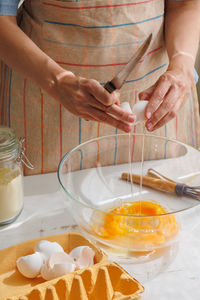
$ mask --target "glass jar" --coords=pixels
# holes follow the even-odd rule
[[[22,145],[23,139],[17,137],[14,130],[8,127],[0,126],[0,225],[8,224],[14,221],[20,214],[23,208],[23,177],[22,164],[24,152],[24,149]]]

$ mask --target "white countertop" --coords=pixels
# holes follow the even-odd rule
[[[78,227],[73,218],[71,213],[65,203],[59,187],[56,173],[50,174],[24,177],[25,187],[25,195],[24,208],[22,213],[16,221],[8,226],[0,227],[0,249],[2,249],[21,242],[27,240],[48,235],[62,233],[73,230],[78,230]],[[200,300],[200,225],[199,223],[193,231],[187,241],[179,243],[179,249],[175,249],[176,256],[169,265],[166,257],[163,261],[159,274],[153,278],[153,273],[149,275],[150,279],[140,283],[145,286],[145,291],[142,295],[142,300],[175,300],[179,299],[184,300]],[[123,265],[134,277],[140,281],[140,276],[137,276],[137,271],[138,265]],[[155,273],[157,273],[157,258],[144,265],[144,269],[148,272],[149,265],[151,265],[151,271],[155,265]]]

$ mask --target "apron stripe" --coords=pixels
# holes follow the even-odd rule
[[[149,147],[148,156],[149,161],[150,160],[152,155],[152,152],[155,150],[152,151],[153,146],[152,143],[152,139],[150,136],[149,140],[149,144],[148,149]],[[156,32],[157,30],[156,26],[156,22],[155,21],[151,22],[153,23],[152,26],[152,30]],[[153,14],[153,8],[152,6],[151,13],[151,17]],[[145,134],[147,132],[148,133],[145,127]]]
[[[11,105],[11,92],[12,78],[12,70],[10,70],[10,74],[9,85],[9,97],[8,112],[8,126],[11,127],[11,117],[10,113],[11,109],[10,111]]]
[[[100,122],[98,122],[97,127],[97,138],[100,137]]]
[[[82,128],[82,120],[83,119],[79,118],[79,144],[81,144]],[[84,59],[85,65],[86,65],[87,59],[87,49],[85,46],[84,51]],[[82,167],[83,157],[83,153],[81,149],[79,150],[81,154],[80,169],[81,171]],[[85,45],[87,45],[88,41],[88,34],[86,30],[85,31]],[[85,25],[85,16],[83,11],[81,14],[82,18],[83,26]],[[84,68],[84,74],[86,78],[87,76],[87,66],[86,66]]]
[[[42,4],[49,6],[57,7],[60,8],[64,9],[79,10],[92,9],[105,8],[110,7],[108,8],[116,7],[120,7],[131,6],[136,5],[149,3],[155,1],[153,0],[149,0],[145,1],[132,3],[119,4],[111,5],[107,5],[99,6],[101,5],[96,6],[74,7],[64,6],[57,4],[50,3],[46,2],[42,2]],[[76,0],[75,2],[79,2],[80,1]]]
[[[167,145],[168,141],[165,142],[164,156],[165,160],[167,157]],[[164,130],[165,134],[164,132],[166,138],[167,136],[167,125],[164,125]]]
[[[79,151],[81,156],[80,163],[80,170],[82,170],[82,165],[83,157],[83,153],[81,149],[77,150]]]
[[[44,119],[43,121],[44,116],[43,111],[44,106],[43,99],[43,93],[41,93],[41,174],[45,173],[44,172],[44,134],[43,129],[44,121],[43,123]]]
[[[6,73],[5,86],[5,104],[4,102],[6,109],[7,107],[7,113],[5,117],[5,123],[8,124],[8,115],[9,99],[9,88],[10,76],[10,72],[8,66],[7,69]]]
[[[0,114],[1,118],[0,119],[0,124],[3,125],[3,118],[4,112],[3,107],[3,103],[2,99],[0,99],[1,100],[0,105],[0,111],[1,109]],[[3,67],[3,63],[1,60],[1,65],[0,80],[0,97],[1,97],[2,89],[2,79],[3,77],[2,75],[3,71],[2,73]]]
[[[84,67],[106,67],[121,66],[128,64],[126,63],[116,63],[101,65],[96,65],[82,64],[78,64],[65,62],[55,61],[59,64],[71,66]]]
[[[143,76],[139,78],[133,80],[129,80],[125,82],[127,83],[129,83],[133,82],[138,81],[145,78],[147,76],[157,71],[162,68],[164,68],[167,64],[166,63],[158,67],[147,73]]]
[[[85,30],[85,40],[84,55],[84,76],[87,77],[87,47],[86,47],[88,43],[88,32],[89,31]],[[81,12],[82,18],[83,28],[87,29],[85,25],[86,24],[85,21],[85,16],[84,12]],[[83,4],[83,1],[80,2]]]
[[[23,116],[24,130],[25,146],[26,150],[27,148],[27,141],[26,136],[27,138],[26,125],[26,102],[25,104],[26,100],[26,85],[27,79],[24,79],[24,83],[23,96]]]
[[[109,45],[103,45],[101,46],[91,45],[77,44],[69,43],[58,41],[47,39],[44,38],[43,41],[56,44],[60,44],[64,46],[86,48],[84,47],[98,49],[110,48],[126,46],[138,44],[141,44],[145,42],[145,40],[141,40],[137,42],[133,41],[134,42],[120,43],[111,45],[107,44]],[[153,37],[152,40],[154,40]]]
[[[132,163],[134,155],[135,143],[135,135],[134,136],[133,134],[132,147],[131,146],[131,138],[129,135],[129,153],[131,150],[131,156],[130,154],[131,158],[130,158],[131,160],[131,166],[130,171],[132,171]],[[134,97],[133,101],[136,105],[137,101],[137,94],[138,86],[138,82],[136,81],[133,97]],[[138,28],[137,26],[133,28],[134,32],[134,37],[135,35],[136,43],[138,40],[138,36],[139,36],[138,32]],[[139,63],[136,67],[136,74],[138,74],[138,71],[140,66]],[[135,124],[133,128],[133,133],[135,134],[136,132],[136,130],[137,128]],[[134,8],[133,14],[135,19],[136,15],[135,17],[136,12]],[[136,46],[137,47],[136,49],[137,51],[139,44],[138,46],[138,42]]]
[[[194,122],[195,134],[194,132],[196,139],[195,138],[196,142],[196,148],[199,143],[200,129],[199,131],[200,127],[199,129],[199,124],[198,120],[196,116],[199,115],[199,106],[198,102],[193,102],[194,108]],[[197,99],[196,86],[194,85],[191,90],[191,93],[192,99]]]
[[[194,136],[194,127],[193,118],[190,118],[191,122],[191,130],[192,144],[195,145]],[[189,97],[190,110],[190,114],[193,115],[194,113],[193,103]]]
[[[86,67],[107,67],[122,66],[126,65],[128,62],[117,63],[105,64],[100,64],[96,65],[92,64],[78,64],[67,62],[55,61],[59,64],[71,66]],[[154,49],[146,54],[144,57],[153,53],[163,48],[162,46],[160,47],[159,47],[155,49]],[[142,59],[137,63],[141,63],[144,62],[144,58]],[[112,74],[112,78],[114,75],[115,74]]]
[[[167,64],[166,63],[158,67],[147,73],[143,76],[139,78],[133,80],[129,80],[125,82],[125,84],[135,82],[143,79],[147,76],[157,71],[162,68],[164,68]],[[105,85],[106,82],[102,82],[104,83],[100,83],[101,85]]]
[[[63,144],[62,137],[63,139],[62,134],[63,134],[62,125],[62,106],[60,103],[59,108],[57,111],[58,116],[57,117],[59,121],[58,122],[60,128],[59,133],[60,150],[60,154],[59,157],[61,161],[62,157],[62,152]],[[60,58],[62,57],[62,53],[63,49],[62,45],[59,45],[58,54]],[[61,9],[60,11],[59,9],[58,14],[59,19],[63,21],[64,20],[63,17]],[[60,28],[59,36],[63,36],[64,32],[64,28]]]
[[[115,137],[115,144],[114,157],[114,165],[116,165],[117,151],[118,146],[117,143],[117,137]],[[117,127],[115,130],[115,134],[117,135],[118,131]]]
[[[118,64],[113,63],[115,62],[114,55],[114,49],[112,46],[110,49],[111,61],[112,61],[111,68],[112,66],[111,71],[111,78],[113,78],[115,74],[114,66]],[[117,150],[118,146],[117,141],[117,137],[115,137],[115,142],[114,157],[114,161],[113,162],[115,166],[116,164]],[[113,25],[112,8],[110,7],[111,3],[111,0],[108,0],[109,4],[109,10],[110,20],[110,24],[112,27]],[[114,43],[114,34],[113,27],[111,29],[111,40],[113,46]],[[115,133],[117,136],[118,131],[116,127],[115,129]]]
[[[43,125],[43,129],[51,130],[52,131],[56,131],[57,135],[60,133],[60,126],[58,123],[58,126],[51,126]],[[33,121],[26,120],[26,124],[30,126],[31,127],[33,127],[40,131],[41,126],[40,122],[39,125],[37,122],[37,124]],[[21,123],[23,126],[24,121],[22,120],[24,119],[19,116],[15,114],[15,116],[12,112],[11,117],[11,121],[13,120],[17,122],[17,123]],[[79,128],[68,128],[64,127],[65,133],[77,133],[78,136],[79,132]],[[91,129],[84,127],[80,130],[83,132],[84,130],[87,134],[87,131],[90,131]],[[41,105],[41,99],[39,102],[39,105]],[[45,104],[45,99],[43,102],[44,106]],[[7,113],[7,112],[5,113],[4,111],[4,117]],[[60,149],[57,151],[60,152]],[[93,123],[96,124],[96,122]],[[93,122],[92,120],[91,122]]]
[[[100,161],[100,153],[99,148],[99,144],[97,141],[97,161],[98,165]],[[98,122],[97,125],[97,138],[101,137],[100,136],[100,122]]]
[[[144,57],[151,54],[156,52],[157,51],[162,49],[164,47],[162,46],[159,47],[148,52]]]
[[[0,79],[1,77],[0,84],[0,97],[3,89],[3,83],[2,85],[3,81],[2,78],[3,80],[3,69],[4,65],[2,61],[1,62],[1,75]]]
[[[60,103],[60,160],[62,157],[62,106]]]
[[[79,142],[78,140],[80,146],[81,143],[81,132],[82,120],[83,119],[79,118]]]
[[[24,112],[23,110],[24,126],[24,134],[25,142],[24,140],[25,145],[25,149],[27,149],[27,136],[26,121],[26,87],[27,79],[24,79],[24,83],[23,96],[23,108]],[[29,35],[28,33],[29,38],[31,38],[32,32],[32,24],[30,24],[30,28]],[[26,174],[26,168],[25,170],[25,176]]]
[[[117,154],[118,146],[118,141],[116,136],[115,139],[115,144],[114,159],[114,165],[116,165]],[[113,46],[111,49],[112,59],[113,64],[112,69],[112,79],[114,76],[114,67],[113,69],[114,65],[114,49]],[[112,46],[114,43],[114,32],[112,27]],[[110,7],[111,23],[111,25],[113,25],[112,16],[112,11]],[[115,133],[117,136],[118,132],[118,130],[116,127],[115,129]]]
[[[4,81],[5,71],[5,67],[6,69],[5,63],[4,65],[2,61],[1,63],[1,67],[2,65],[1,70],[1,123],[3,126],[4,122],[4,92],[5,86],[4,88],[5,83],[4,85],[5,81],[4,83],[5,79]]]
[[[178,116],[176,116],[175,119],[176,135],[176,139],[178,139]]]
[[[132,146],[131,159],[131,163],[133,161],[134,153],[135,138],[134,134],[133,137],[133,139],[132,144],[133,142]],[[136,89],[134,94],[135,98],[135,105],[137,102],[137,93]],[[136,133],[136,125],[134,125],[133,129],[133,133]],[[131,146],[130,144],[129,147]]]
[[[4,72],[4,81],[3,96],[3,101],[5,105],[6,93],[6,84],[7,70],[7,65],[5,65]],[[5,123],[6,121],[6,115],[5,117]]]
[[[82,124],[82,120],[83,119],[79,118],[79,141],[78,141],[80,146],[81,142],[81,133],[82,129],[81,131]],[[81,149],[79,149],[79,151],[81,155],[80,166],[80,170],[82,170],[82,166],[83,154]]]
[[[77,24],[69,23],[65,23],[56,21],[44,20],[45,23],[54,24],[54,25],[67,26],[77,27],[80,28],[93,29],[116,28],[120,27],[131,26],[140,24],[151,21],[157,19],[162,18],[163,16],[163,14],[156,16],[152,18],[150,18],[143,20],[135,22],[133,22],[122,24],[109,25],[95,26],[85,26]]]

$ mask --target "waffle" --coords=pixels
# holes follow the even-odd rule
[[[0,268],[0,300],[112,300],[119,300],[140,299],[140,293],[144,290],[142,285],[132,277],[122,268],[117,263],[111,262],[113,263],[108,262],[107,257],[102,251],[82,235],[78,232],[70,232],[65,234],[44,237],[28,241],[8,248],[0,251],[0,259],[1,263]],[[73,248],[84,245],[91,247],[95,252],[94,265],[88,268],[76,271],[49,281],[45,281],[40,277],[33,279],[26,278],[18,272],[16,265],[16,261],[18,257],[34,253],[34,247],[39,241],[44,239],[52,242],[55,241],[60,244],[68,254]]]

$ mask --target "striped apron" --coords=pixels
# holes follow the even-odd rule
[[[159,77],[167,69],[168,59],[163,40],[163,32],[165,0],[65,0],[61,1],[51,0],[25,0],[19,18],[19,26],[42,50],[64,68],[73,72],[77,75],[98,80],[102,85],[113,77],[151,33],[153,33],[153,41],[148,52],[138,65],[136,70],[132,72],[121,90],[121,102],[130,101],[131,108],[138,100],[138,93],[154,84]],[[119,131],[107,125],[85,120],[77,117],[70,113],[38,86],[20,75],[1,62],[0,83],[0,102],[1,124],[7,125],[15,129],[18,136],[24,136],[26,140],[26,147],[27,155],[36,168],[32,170],[25,169],[25,175],[51,172],[56,170],[59,162],[63,155],[77,145],[90,139],[101,136],[113,134]],[[192,88],[190,97],[179,113],[177,117],[154,133],[159,135],[171,137],[195,146],[199,146],[198,132],[199,128],[198,103],[195,88]],[[134,132],[141,132],[141,128],[139,124],[134,128]],[[108,155],[115,157],[113,153],[109,153]]]

